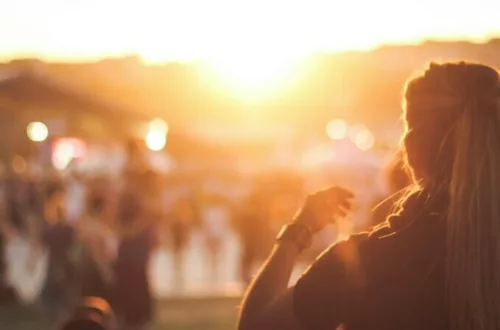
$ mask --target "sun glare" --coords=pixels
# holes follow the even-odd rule
[[[241,97],[253,99],[256,98],[264,97],[285,87],[293,78],[297,73],[297,64],[301,58],[292,58],[283,54],[283,56],[279,56],[267,54],[259,56],[254,56],[247,54],[244,56],[225,56],[208,62],[210,77],[217,80],[219,86],[229,91],[234,92]]]

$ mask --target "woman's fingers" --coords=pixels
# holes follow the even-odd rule
[[[344,207],[340,206],[332,210],[331,212],[334,217],[345,217],[351,210],[351,208],[349,207]]]
[[[298,221],[303,221],[316,230],[320,230],[327,224],[333,222],[340,217],[345,217],[352,207],[351,201],[354,196],[352,192],[346,189],[334,186],[317,192],[307,197],[305,204],[298,216]]]
[[[346,200],[339,202],[339,207],[347,210],[351,210],[352,209],[352,205],[351,201],[347,200]]]
[[[324,219],[329,219],[328,222],[330,222],[334,221],[338,218],[340,217],[344,217],[351,211],[352,207],[351,208],[351,203],[347,201],[345,201],[340,204],[334,205],[332,205],[318,209],[318,211],[326,218]]]
[[[349,199],[354,197],[354,195],[351,191],[341,187],[335,186],[332,186],[323,191],[328,194],[338,196],[336,197],[344,199]]]
[[[340,209],[334,214],[334,221],[335,219],[335,218],[340,217],[345,217],[347,215],[348,211]]]
[[[355,196],[350,191],[342,188],[336,187],[332,187],[321,191],[312,196],[316,201],[316,207],[322,208],[324,207],[329,209],[334,208],[342,207],[347,209],[351,209],[351,199]]]
[[[326,190],[322,191],[320,195],[321,197],[322,198],[328,201],[333,204],[338,204],[342,203],[346,201],[350,201],[354,196],[354,194],[348,190],[338,187],[331,187]]]

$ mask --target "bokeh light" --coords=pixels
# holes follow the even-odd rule
[[[353,141],[355,144],[360,150],[367,151],[373,148],[375,144],[375,137],[373,133],[367,128],[358,131],[355,135]]]
[[[70,163],[75,159],[84,157],[87,151],[87,147],[85,143],[81,140],[74,138],[63,138],[56,140],[53,146],[52,155],[52,162],[55,168],[59,170],[63,170],[67,168]]]
[[[358,134],[358,133],[364,131],[366,128],[367,127],[362,124],[354,124],[348,129],[348,133],[349,139],[354,143]]]
[[[49,132],[48,128],[44,123],[40,122],[31,122],[27,127],[27,134],[29,139],[34,142],[42,142],[46,140],[49,134]]]
[[[163,133],[165,135],[168,133],[169,129],[169,127],[166,121],[160,118],[156,118],[149,123],[149,130],[150,132],[154,131]]]
[[[150,150],[155,151],[159,151],[163,149],[165,147],[166,143],[166,136],[163,132],[159,131],[149,131],[146,137],[146,145]]]
[[[335,140],[339,140],[343,139],[347,136],[348,132],[348,126],[347,122],[343,120],[337,119],[338,120],[333,120],[328,123],[326,128],[326,132],[329,138]]]

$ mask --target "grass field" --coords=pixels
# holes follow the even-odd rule
[[[235,328],[237,311],[240,298],[218,297],[211,297],[209,298],[188,298],[165,300],[158,302],[157,321],[153,329],[160,330],[166,329],[171,330],[231,330]],[[40,314],[36,312],[34,308],[5,308],[0,310],[1,329],[14,330],[50,330],[50,328],[43,320]]]

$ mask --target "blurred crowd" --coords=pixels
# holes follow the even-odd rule
[[[130,143],[128,147],[128,160],[121,174],[115,178],[71,172],[38,175],[6,173],[0,185],[0,203],[2,214],[1,256],[5,256],[5,249],[12,237],[23,237],[30,244],[30,255],[26,263],[26,272],[32,272],[40,255],[45,252],[48,257],[45,281],[38,299],[52,321],[76,298],[90,296],[101,297],[109,301],[124,323],[129,325],[146,324],[152,319],[154,306],[148,272],[150,256],[159,246],[169,249],[173,258],[174,288],[183,290],[185,276],[186,250],[195,231],[202,234],[206,258],[206,275],[215,286],[220,277],[221,249],[229,231],[237,236],[240,247],[238,278],[246,285],[271,248],[279,228],[291,219],[310,187],[310,182],[302,176],[284,171],[264,173],[252,178],[207,176],[203,177],[159,173],[150,168],[139,143]],[[353,226],[351,218],[347,229],[338,224],[336,228],[329,228],[302,258],[312,259],[337,237],[349,235],[352,231],[368,227],[373,223],[359,223]],[[366,212],[370,212],[378,195],[370,194],[366,199],[360,198],[365,214],[359,214],[360,218],[366,219]],[[2,259],[2,279],[4,283],[7,263]],[[362,183],[366,192],[366,181]]]

